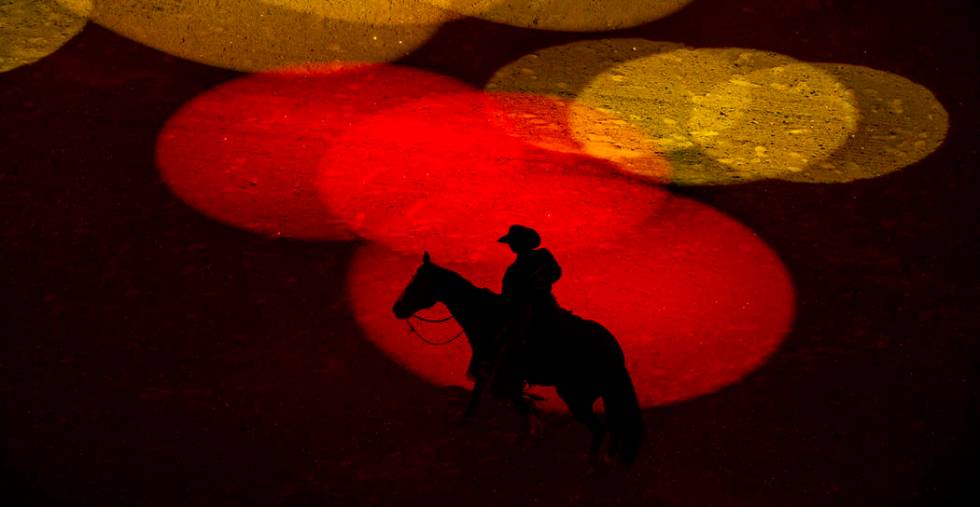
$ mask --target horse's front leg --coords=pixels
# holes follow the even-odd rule
[[[522,417],[522,421],[526,431],[529,435],[536,438],[541,436],[543,432],[543,423],[540,416],[540,411],[531,399],[525,398],[523,391],[511,396],[511,401],[514,408]]]
[[[487,365],[480,361],[473,355],[467,370],[467,377],[474,379],[474,385],[468,401],[466,407],[456,420],[457,425],[463,426],[475,413],[488,381],[489,373],[487,369]]]
[[[457,424],[461,426],[467,423],[475,413],[487,382],[481,378],[476,378],[471,395],[464,410],[457,420]]]

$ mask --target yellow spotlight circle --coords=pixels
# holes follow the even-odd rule
[[[669,164],[655,152],[649,139],[641,132],[624,121],[585,105],[569,100],[551,96],[513,92],[495,92],[490,95],[501,105],[509,124],[508,133],[532,145],[551,151],[584,154],[613,162],[623,171],[632,174],[644,174],[657,181],[669,181],[670,173]],[[584,136],[573,135],[567,119],[574,114],[582,118],[591,118],[597,127]]]
[[[649,41],[644,39],[629,38],[625,39],[602,39],[582,41],[546,48],[524,56],[500,69],[491,78],[485,88],[490,91],[521,92],[575,99],[592,79],[615,65],[651,55],[663,53],[685,47],[678,43]]]
[[[379,62],[392,60],[407,54],[426,41],[451,14],[426,4],[353,0],[331,3],[335,8],[308,12],[254,0],[219,0],[197,1],[162,0],[122,0],[109,2],[97,2],[91,16],[93,21],[127,37],[170,54],[209,65],[244,71],[257,71],[316,62],[339,61]],[[326,13],[358,20],[329,18]],[[392,12],[400,22],[392,22]],[[369,10],[373,6],[378,6],[377,12]],[[276,0],[285,5],[287,0]]]
[[[60,5],[79,16],[88,17],[93,8],[93,5],[96,0],[56,0]]]
[[[539,29],[567,31],[594,31],[611,30],[631,27],[665,17],[688,5],[693,0],[606,0],[599,2],[592,0],[425,0],[431,4],[463,14],[514,26]]]
[[[777,178],[807,170],[813,164],[826,158],[840,146],[856,128],[858,115],[851,92],[832,76],[808,64],[798,63],[757,70],[744,75],[736,73],[704,95],[691,96],[693,107],[687,125],[690,136],[709,155],[732,169],[745,180]]]
[[[91,7],[91,3],[81,0],[10,0],[0,3],[0,72],[8,71],[23,65],[32,63],[54,52],[81,31],[87,21],[87,9]]]
[[[683,48],[682,44],[631,38],[589,40],[546,48],[520,58],[501,69],[493,76],[485,87],[488,91],[540,95],[561,99],[568,116],[564,121],[564,127],[575,131],[561,134],[579,141],[576,150],[617,163],[620,168],[632,174],[639,174],[650,180],[664,183],[671,180],[673,171],[653,141],[636,126],[608,110],[604,111],[575,99],[594,77],[619,64],[651,55],[656,55]],[[558,148],[545,144],[544,137],[527,141],[552,149]]]
[[[777,178],[791,181],[833,183],[880,176],[921,160],[943,143],[948,129],[948,115],[931,91],[898,75],[858,66],[838,64],[806,64],[780,54],[744,49],[692,49],[676,44],[635,39],[586,40],[541,50],[518,59],[496,73],[485,87],[489,90],[533,93],[573,100],[568,128],[584,147],[595,140],[608,145],[585,148],[589,153],[616,161],[633,173],[652,180],[685,185],[738,183],[763,178]],[[629,163],[644,150],[652,150],[650,160],[667,160],[670,166]],[[637,139],[637,129],[646,139]]]
[[[444,9],[434,8],[422,0],[257,0],[267,4],[295,11],[315,14],[330,19],[369,24],[408,25],[414,24],[419,25],[439,24],[454,16]]]
[[[926,88],[896,74],[855,65],[822,63],[815,66],[835,76],[853,91],[861,115],[855,134],[830,157],[813,169],[800,174],[789,174],[787,178],[796,181],[814,181],[813,176],[817,175],[820,182],[843,182],[876,177],[899,170],[924,158],[934,151],[944,142],[949,126],[948,114],[936,97]]]
[[[612,114],[636,126],[652,140],[656,150],[669,160],[672,166],[671,182],[677,184],[714,184],[744,181],[743,176],[704,152],[691,129],[692,112],[697,103],[707,97],[715,87],[734,78],[757,70],[796,63],[793,59],[779,54],[752,50],[732,49],[694,49],[684,48],[630,60],[617,65],[594,77],[584,88],[577,99],[583,103]],[[588,118],[572,117],[573,130],[580,136],[587,136],[589,131],[595,128]]]
[[[782,54],[738,48],[718,49],[682,49],[625,62],[595,77],[578,97],[582,103],[610,112],[635,125],[648,135],[671,164],[671,183],[684,185],[737,183],[764,178],[778,178],[787,173],[801,171],[809,164],[832,153],[854,128],[856,112],[849,92],[829,75]],[[572,118],[573,130],[581,136],[594,128],[589,118]]]

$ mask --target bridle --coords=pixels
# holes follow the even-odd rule
[[[413,318],[421,322],[434,323],[438,324],[447,322],[455,319],[452,315],[439,319],[431,319],[420,316],[416,314],[412,314],[406,321],[409,332],[418,336],[420,340],[429,345],[436,346],[442,346],[447,345],[460,337],[465,332],[462,328],[453,336],[447,340],[438,342],[428,339],[413,326],[411,319]]]

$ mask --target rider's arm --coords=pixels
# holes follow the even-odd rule
[[[559,280],[562,274],[561,268],[552,254],[546,249],[539,249],[541,257],[535,275],[543,278],[549,285],[554,283]]]

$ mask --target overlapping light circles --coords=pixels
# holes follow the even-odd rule
[[[344,218],[357,234],[406,254],[428,249],[442,258],[478,261],[508,253],[492,240],[513,223],[532,224],[557,250],[577,250],[635,235],[635,228],[655,212],[668,195],[664,190],[634,181],[619,174],[613,164],[578,152],[559,152],[536,147],[509,133],[513,128],[498,102],[483,92],[426,97],[361,120],[333,142],[323,157],[321,179],[324,200],[337,217]]]
[[[626,120],[646,134],[655,149],[671,162],[670,182],[680,184],[716,184],[778,176],[784,172],[799,171],[811,160],[825,157],[844,141],[857,124],[856,109],[847,89],[821,71],[782,55],[752,50],[730,49],[673,49],[623,61],[599,73],[577,93],[576,101],[614,114],[621,121]],[[513,64],[517,71],[502,70],[492,81],[494,88],[523,88],[524,76],[538,76],[535,85],[549,79],[548,70],[569,51],[561,49]],[[616,124],[573,115],[571,121],[573,132],[582,139],[594,136],[596,128],[614,129]],[[612,43],[621,47],[622,54],[642,43],[630,39]],[[519,70],[530,63],[530,72]],[[656,174],[642,174],[655,179]]]
[[[949,128],[948,114],[936,97],[926,88],[898,75],[861,66],[829,63],[820,63],[815,66],[836,77],[854,92],[861,116],[857,130],[836,153],[819,164],[821,182],[846,182],[858,179],[878,177],[901,169],[926,157],[943,143]],[[806,172],[799,174],[788,174],[785,179],[807,182]]]
[[[570,153],[581,153],[615,163],[618,169],[633,174],[642,174],[653,181],[669,181],[671,169],[669,162],[655,150],[653,143],[637,128],[610,113],[603,112],[575,101],[554,97],[527,93],[491,92],[491,94],[503,108],[505,114],[510,121],[508,132],[532,145],[549,150]],[[592,128],[587,136],[575,136],[569,123],[573,115],[580,121],[586,118],[592,118]]]
[[[747,228],[707,207],[625,175],[614,164],[578,151],[575,139],[561,139],[569,130],[540,131],[534,119],[562,117],[564,103],[553,99],[480,92],[444,76],[389,65],[343,65],[282,70],[239,78],[191,101],[168,122],[158,141],[158,160],[164,180],[190,205],[227,223],[260,233],[314,239],[350,239],[353,232],[369,241],[350,272],[350,294],[354,311],[368,338],[397,361],[435,383],[462,383],[469,354],[463,342],[442,351],[412,339],[390,313],[390,306],[425,250],[478,283],[493,287],[513,255],[495,240],[511,223],[520,222],[537,227],[567,273],[556,292],[562,303],[584,316],[607,324],[624,345],[644,405],[668,403],[710,392],[735,381],[759,365],[778,344],[792,317],[794,294],[786,272],[776,255]]]
[[[518,27],[565,31],[598,31],[628,28],[665,17],[688,5],[693,0],[606,0],[599,2],[592,0],[424,0],[429,3],[463,14]]]
[[[524,57],[495,74],[486,89],[533,92],[566,98],[610,114],[612,119],[597,121],[593,114],[572,114],[570,122],[576,138],[634,138],[632,131],[619,136],[612,134],[626,123],[642,131],[647,138],[645,146],[669,160],[672,169],[666,182],[662,173],[644,171],[643,166],[627,169],[655,181],[685,185],[734,183],[769,178],[811,182],[838,182],[879,175],[924,157],[942,142],[948,125],[945,111],[928,90],[897,76],[861,67],[805,64],[782,55],[746,49],[686,49],[675,45],[632,39],[585,41],[549,48]],[[880,100],[886,94],[894,104],[903,105],[890,116],[882,112],[890,108]],[[874,140],[856,147],[860,138]]]
[[[364,117],[331,144],[322,161],[324,198],[331,210],[372,243],[359,252],[350,273],[349,287],[353,309],[368,338],[398,363],[437,384],[463,384],[470,351],[462,342],[437,350],[405,334],[404,324],[392,318],[389,307],[414,270],[423,250],[480,285],[494,288],[513,254],[491,240],[513,222],[529,223],[539,230],[564,267],[566,277],[555,289],[561,303],[584,316],[607,324],[624,346],[644,406],[670,403],[711,392],[736,381],[761,364],[785,335],[793,315],[794,295],[788,274],[776,255],[747,228],[708,207],[638,181],[615,176],[616,166],[575,151],[575,141],[561,138],[563,130],[549,130],[541,137],[514,120],[515,102],[531,119],[554,115],[556,102],[523,96],[471,93],[427,97]],[[561,409],[552,393],[549,407]],[[445,328],[434,328],[428,334],[446,333]]]
[[[694,105],[685,123],[688,135],[699,145],[702,151],[727,167],[732,178],[748,180],[779,177],[783,174],[800,173],[813,162],[824,160],[840,146],[856,128],[857,112],[850,92],[832,77],[807,64],[790,64],[771,66],[767,62],[766,68],[743,74],[734,74],[728,81],[720,83],[703,95],[693,95],[688,98]],[[767,60],[771,55],[740,52],[736,60]],[[668,124],[652,122],[648,130],[663,133],[673,129],[659,129],[652,127]],[[674,133],[669,137],[658,138],[666,147],[678,134]],[[587,88],[583,96],[599,91],[600,86]],[[720,50],[732,58],[731,50]]]
[[[409,101],[428,96],[464,92],[472,89],[451,78],[398,66],[338,64],[300,68],[255,74],[226,83],[188,102],[167,122],[158,138],[157,163],[163,178],[174,192],[186,202],[206,215],[236,227],[265,235],[324,240],[354,239],[346,223],[332,215],[321,200],[317,184],[319,161],[327,147],[361,117]]]
[[[209,65],[245,71],[256,71],[306,63],[336,61],[378,62],[389,61],[407,54],[429,39],[439,26],[456,15],[416,0],[353,0],[329,2],[305,2],[298,0],[219,0],[197,1],[163,0],[97,0],[92,15],[93,21],[132,39],[170,54]]]
[[[636,228],[633,234],[588,250],[553,250],[567,275],[554,286],[560,304],[608,327],[622,345],[642,406],[664,405],[709,393],[737,381],[759,366],[775,350],[790,326],[794,311],[794,292],[788,275],[775,253],[747,228],[713,209],[686,198],[673,197],[647,222]],[[420,262],[420,255],[399,254],[377,244],[359,249],[353,263],[348,284],[354,313],[369,338],[400,365],[438,385],[468,385],[465,373],[469,358],[469,347],[460,340],[444,347],[430,347],[405,334],[404,323],[392,319],[388,303],[396,298]],[[509,258],[477,262],[454,262],[434,256],[432,260],[458,272],[478,285],[499,289],[499,280]],[[423,325],[422,331],[432,339],[450,338],[455,331],[452,326]],[[562,410],[553,392],[546,392],[546,408]],[[425,314],[443,316],[447,311],[441,306]]]
[[[87,22],[91,4],[91,0],[8,0],[0,3],[0,73],[34,62],[51,54],[80,32]]]
[[[524,56],[497,71],[485,87],[488,91],[519,92],[575,99],[594,77],[619,64],[648,56],[686,48],[683,44],[631,38],[627,39],[593,39],[549,47]]]

